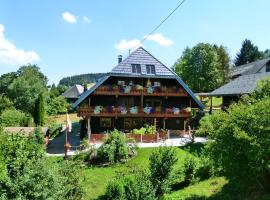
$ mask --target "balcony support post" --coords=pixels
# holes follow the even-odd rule
[[[91,117],[88,117],[87,120],[87,129],[88,141],[90,144],[91,134],[91,127],[90,120],[91,122]]]

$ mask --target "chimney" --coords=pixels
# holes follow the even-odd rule
[[[118,64],[122,62],[122,55],[118,55]]]

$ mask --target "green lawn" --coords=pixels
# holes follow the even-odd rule
[[[117,174],[118,173],[126,172],[127,173],[135,167],[142,168],[147,168],[149,163],[148,159],[150,155],[154,148],[144,148],[138,150],[138,155],[133,159],[124,164],[120,164],[115,166],[109,167],[90,167],[85,170],[85,174],[86,178],[85,183],[85,188],[87,192],[87,198],[85,199],[97,199],[99,196],[104,194],[106,185],[107,184],[109,180],[113,179]],[[187,152],[179,148],[176,148],[177,154],[179,159],[178,162],[176,166],[178,166],[181,164],[184,157],[187,153]]]
[[[170,194],[165,195],[164,200],[182,200],[180,199],[187,200],[217,199],[228,200],[234,199],[257,200],[265,200],[270,199],[270,196],[268,195],[263,196],[263,192],[257,188],[253,186],[251,190],[243,184],[238,181],[232,184],[224,177],[214,177],[209,179],[189,186],[184,188],[175,187]],[[85,168],[84,172],[85,176],[84,184],[86,193],[85,199],[97,199],[104,194],[107,183],[112,179],[119,173],[128,173],[135,167],[143,168],[147,168],[149,164],[148,157],[155,148],[144,148],[138,150],[138,155],[133,159],[124,164],[117,165],[108,167],[89,167]],[[191,146],[180,148],[175,147],[179,159],[175,167],[174,173],[177,174],[181,166],[186,155],[189,154],[198,155],[203,146],[200,144],[196,144]],[[177,186],[177,181],[180,182],[183,180],[177,180],[176,183]]]

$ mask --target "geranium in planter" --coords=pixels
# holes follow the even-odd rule
[[[133,114],[137,114],[138,112],[138,107],[136,106],[130,108],[130,113]]]
[[[124,89],[124,93],[130,93],[131,89],[131,86],[125,86]]]
[[[98,114],[103,110],[103,106],[95,106],[94,110],[94,114]]]
[[[137,91],[142,91],[143,90],[143,86],[138,84],[137,84],[135,88]]]
[[[146,106],[144,109],[144,113],[149,114],[151,113],[152,107]]]
[[[154,90],[155,89],[151,86],[150,85],[147,89],[147,93],[150,94],[152,94]]]
[[[174,114],[179,114],[180,113],[180,109],[176,107],[173,107],[172,110]]]
[[[124,107],[120,106],[119,109],[120,113],[123,114],[127,114],[127,109]]]

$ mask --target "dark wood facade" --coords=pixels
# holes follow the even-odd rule
[[[190,117],[190,107],[196,107],[196,105],[192,99],[184,89],[173,79],[143,78],[111,77],[101,85],[87,98],[81,103],[78,109],[78,116],[82,117],[86,119],[90,119],[91,129],[93,133],[99,133],[116,128],[125,132],[129,132],[133,129],[142,127],[144,124],[155,125],[159,129],[184,130],[184,121]]]
[[[88,134],[95,133],[101,133],[116,128],[125,132],[129,132],[135,128],[140,128],[145,124],[153,125],[158,129],[183,130],[187,119],[191,116],[191,108],[196,108],[203,109],[204,105],[199,101],[185,83],[172,71],[143,48],[141,46],[133,52],[124,60],[120,59],[118,65],[109,73],[97,82],[95,86],[83,93],[79,99],[74,103],[72,107],[77,110],[79,116],[85,119],[87,126]]]

